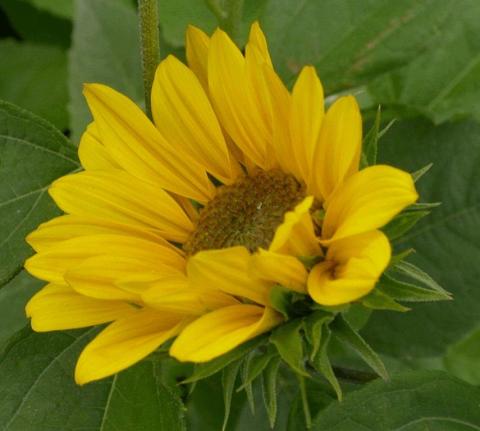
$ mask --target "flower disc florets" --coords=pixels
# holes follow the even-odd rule
[[[185,251],[190,255],[202,250],[217,249],[240,245],[244,246],[252,252],[260,247],[267,248],[273,237],[276,229],[283,221],[285,213],[292,210],[305,196],[305,186],[297,181],[292,175],[286,174],[277,169],[268,171],[259,171],[250,176],[246,176],[235,184],[221,187],[215,198],[202,209],[195,230],[184,246]]]

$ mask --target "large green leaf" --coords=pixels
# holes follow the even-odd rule
[[[73,8],[74,0],[64,0],[60,1],[56,0],[20,0],[31,4],[42,10],[45,10],[53,14],[69,19],[73,16]]]
[[[0,77],[0,98],[28,109],[50,121],[60,129],[66,129],[68,124],[68,117],[66,107],[68,98],[66,81],[67,77],[67,58],[66,53],[63,49],[51,46],[26,43],[20,43],[13,40],[8,39],[0,41]]]
[[[44,284],[40,281],[30,276],[23,270],[4,287],[0,291],[0,314],[1,318],[0,333],[0,345],[3,345],[7,340],[28,323],[25,313],[25,306],[27,302],[39,289]]]
[[[30,113],[6,102],[0,102],[0,159],[1,163],[0,176],[0,287],[22,269],[24,259],[32,253],[24,237],[40,223],[57,215],[59,211],[47,194],[47,188],[53,180],[78,168],[78,164],[75,149],[67,139],[49,123]]]
[[[403,249],[414,247],[417,251],[410,259],[429,274],[453,295],[453,300],[436,303],[414,304],[411,311],[406,313],[384,312],[374,312],[362,333],[374,349],[395,357],[422,357],[442,355],[447,347],[474,329],[480,321],[480,289],[478,289],[480,252],[480,232],[478,228],[480,217],[480,195],[478,162],[480,158],[480,126],[474,123],[466,122],[435,127],[424,121],[407,121],[397,125],[386,136],[381,144],[380,153],[382,160],[412,171],[432,162],[433,168],[417,183],[423,201],[443,202],[431,215],[421,220],[418,225],[396,246]]]
[[[159,0],[159,19],[163,35],[168,43],[175,47],[184,46],[185,42],[185,32],[188,25],[194,25],[199,27],[210,34],[218,25],[215,16],[207,6],[207,0]],[[240,30],[241,34],[240,40],[246,40],[251,23],[258,17],[268,0],[244,0],[243,17]]]
[[[93,335],[95,330],[40,334],[33,333],[28,329],[23,329],[7,347],[0,360],[0,421],[4,431],[71,431],[82,429],[105,431],[157,430],[174,431],[184,430],[183,412],[181,403],[170,389],[164,386],[158,377],[157,364],[150,361],[145,361],[112,378],[81,387],[74,384],[73,373],[75,361],[82,348]]]
[[[395,2],[388,0],[327,0],[323,1],[307,0],[301,2],[289,0],[271,0],[266,7],[261,20],[268,37],[274,61],[283,77],[289,80],[292,76],[296,75],[304,64],[315,64],[328,93],[339,91],[365,84],[371,78],[403,65],[414,59],[417,55],[435,44],[443,28],[450,24],[451,12],[456,2],[449,0],[407,0]]]
[[[480,385],[480,328],[477,328],[457,343],[449,348],[444,359],[445,366],[449,372],[475,385]]]
[[[10,24],[23,39],[29,42],[59,46],[65,48],[69,47],[72,28],[71,22],[58,15],[54,15],[45,10],[37,8],[33,0],[3,0],[0,5],[8,17]],[[54,0],[50,0],[51,2],[56,1],[57,4],[66,4],[67,0],[58,1]],[[37,0],[39,3],[45,0]]]
[[[387,382],[378,381],[368,384],[363,388],[347,395],[342,403],[334,402],[317,416],[311,431],[381,431],[392,430],[419,431],[423,430],[442,431],[463,431],[480,429],[480,410],[478,406],[480,402],[480,390],[442,372],[423,371],[407,373],[396,376]]]
[[[112,0],[82,0],[75,3],[73,40],[70,55],[70,64],[68,84],[71,98],[69,108],[71,121],[72,139],[76,144],[91,117],[82,94],[82,83],[95,82],[106,84],[134,99],[139,104],[143,104],[143,92],[139,49],[138,26],[134,4]]]
[[[369,89],[376,102],[393,108],[401,114],[414,115],[420,113],[429,117],[438,123],[454,117],[471,115],[480,120],[480,106],[478,102],[480,95],[480,87],[478,83],[480,79],[480,33],[477,26],[480,21],[480,3],[476,0],[462,0],[457,2],[455,12],[448,21],[448,26],[444,26],[438,33],[439,38],[435,45],[420,55],[407,66],[378,79],[369,85]]]

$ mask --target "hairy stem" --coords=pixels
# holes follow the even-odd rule
[[[138,0],[138,11],[140,31],[140,36],[141,54],[143,74],[145,101],[145,109],[148,116],[152,119],[150,96],[151,98],[151,90],[155,72],[160,60],[159,31],[158,10],[157,0]]]

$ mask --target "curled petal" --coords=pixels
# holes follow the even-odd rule
[[[347,179],[334,193],[326,203],[327,207],[322,229],[322,241],[325,245],[332,241],[369,231],[382,227],[407,206],[413,204],[418,198],[413,179],[409,173],[400,170],[386,165],[376,165],[358,172]]]
[[[248,340],[268,331],[277,325],[283,320],[280,314],[268,307],[262,307],[254,305],[241,304],[222,308],[202,316],[186,327],[176,339],[170,349],[170,354],[181,361],[206,362],[229,351]]]
[[[373,231],[337,241],[331,244],[327,253],[326,260],[316,265],[309,274],[308,283],[308,291],[311,297],[318,303],[324,305],[338,305],[352,302],[369,293],[374,287],[389,262],[391,254],[391,249],[388,239],[381,231]]]

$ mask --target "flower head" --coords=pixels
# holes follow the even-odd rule
[[[51,185],[50,195],[66,214],[43,224],[26,238],[37,253],[24,264],[29,273],[49,283],[26,305],[34,330],[45,331],[84,327],[111,322],[83,351],[76,367],[76,381],[81,384],[116,373],[148,355],[169,339],[175,337],[169,353],[180,360],[203,363],[280,324],[285,318],[271,306],[271,288],[279,284],[325,306],[350,303],[369,293],[390,261],[391,250],[386,236],[378,230],[418,197],[410,174],[384,164],[359,170],[363,122],[354,96],[339,97],[324,114],[323,88],[313,66],[304,67],[290,93],[274,71],[263,33],[255,22],[252,27],[244,56],[224,32],[218,29],[211,38],[192,26],[187,31],[187,66],[171,55],[158,66],[152,90],[153,123],[129,98],[101,84],[86,84],[84,92],[94,120],[82,136],[78,154],[85,171],[60,178]]]

